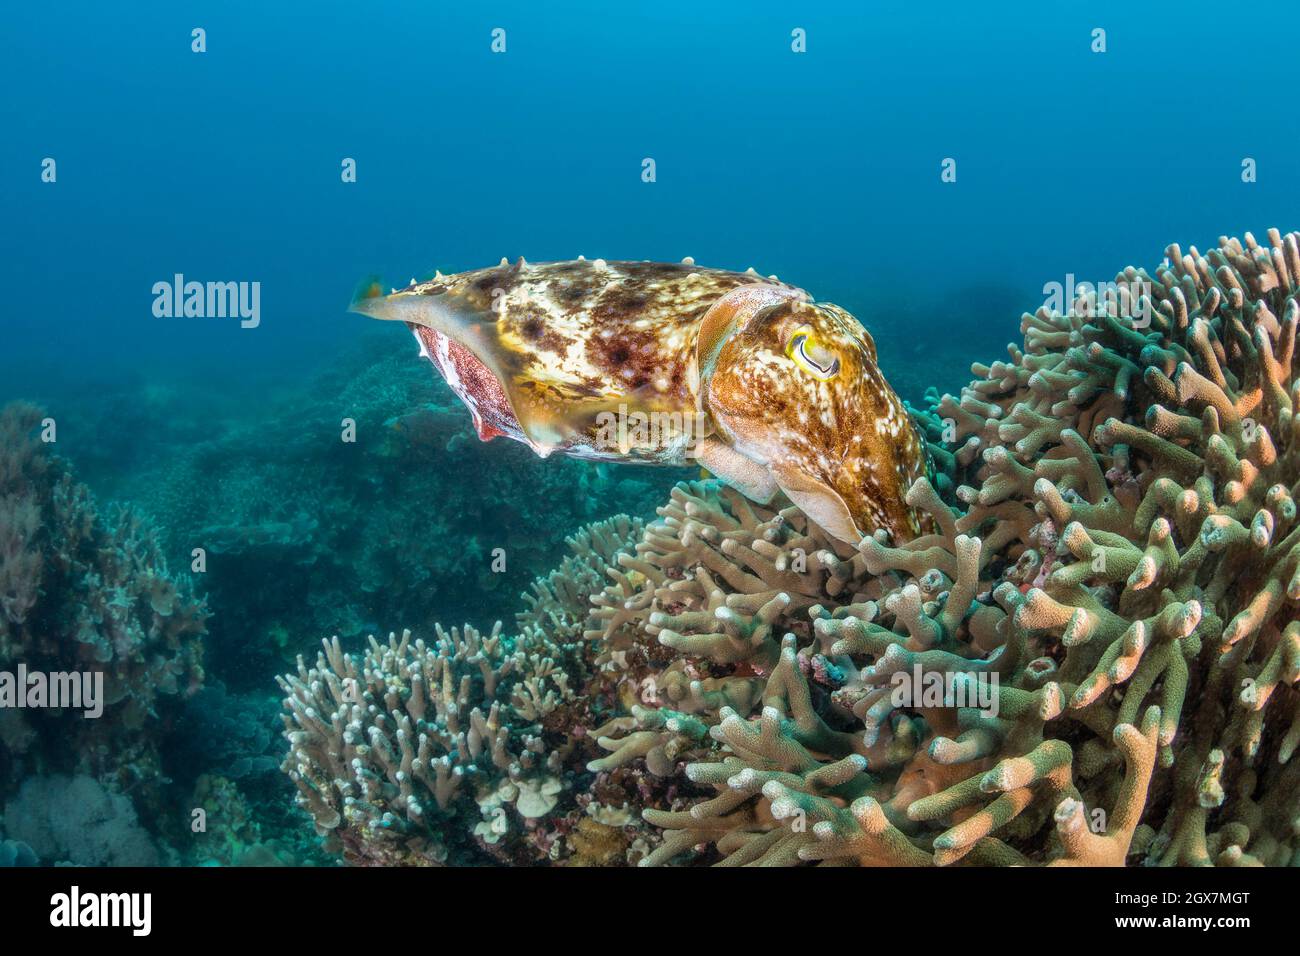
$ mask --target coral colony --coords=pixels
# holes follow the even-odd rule
[[[1021,318],[1022,342],[955,395],[930,393],[909,424],[923,444],[896,502],[855,500],[847,515],[870,532],[856,537],[827,499],[835,476],[814,484],[783,468],[773,488],[716,448],[717,476],[679,482],[649,523],[623,514],[583,526],[568,539],[570,556],[534,582],[511,626],[419,627],[356,644],[335,637],[282,676],[285,789],[262,791],[309,814],[320,844],[273,842],[246,818],[248,776],[210,769],[194,787],[196,805],[235,821],[195,851],[216,862],[335,861],[364,865],[1187,865],[1300,864],[1300,517],[1300,376],[1296,376],[1300,237],[1270,229],[1265,242],[1224,238],[1209,252],[1170,246],[1154,273],[1128,267],[1106,287],[1079,285],[1063,310],[1046,306]],[[19,404],[0,416],[0,671],[105,671],[104,717],[86,721],[68,711],[0,709],[0,800],[6,800],[0,862],[170,861],[176,837],[146,829],[161,734],[187,695],[223,709],[224,691],[198,691],[207,611],[184,576],[169,575],[147,527],[126,512],[103,516],[61,462],[32,437],[41,413]],[[459,379],[481,434],[519,432],[525,443],[572,439],[536,410],[510,420],[463,376],[493,373],[490,350],[476,357],[398,303],[435,365]],[[811,379],[835,377],[834,333],[813,315],[799,358]],[[247,769],[269,752],[252,728],[239,731],[252,755],[222,754],[223,767]],[[782,317],[813,306],[767,282]],[[98,829],[69,827],[83,805],[97,808]],[[745,450],[760,447],[752,419],[744,418]],[[837,525],[826,529],[794,501],[799,498]],[[80,737],[77,749],[51,747],[55,735]],[[722,323],[716,349],[742,326]],[[414,286],[381,302],[429,295]]]

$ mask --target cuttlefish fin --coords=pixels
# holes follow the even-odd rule
[[[800,469],[786,464],[777,463],[769,466],[775,481],[795,505],[824,530],[839,540],[856,545],[864,536],[854,522],[851,511],[840,494],[828,485],[812,478]]]
[[[709,437],[696,441],[695,456],[698,463],[724,482],[757,503],[766,504],[770,502],[779,489],[776,481],[766,467],[744,455],[731,446],[714,437]]]

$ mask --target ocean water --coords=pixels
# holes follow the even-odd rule
[[[8,104],[0,180],[5,213],[3,260],[14,294],[5,309],[4,377],[12,394],[59,394],[128,377],[199,380],[254,402],[265,384],[301,372],[358,334],[359,319],[343,312],[357,281],[375,272],[395,282],[436,269],[449,273],[518,257],[680,260],[777,274],[851,311],[893,344],[898,364],[918,360],[907,348],[956,339],[981,352],[1000,349],[1021,310],[1039,303],[1042,284],[1074,275],[1106,280],[1127,263],[1158,263],[1167,243],[1201,244],[1295,219],[1296,127],[1262,105],[1286,82],[1289,10],[1277,10],[1277,29],[1218,14],[1216,3],[1181,4],[1177,16],[1135,13],[1127,3],[1007,4],[996,16],[976,5],[938,2],[919,11],[830,3],[797,13],[786,4],[706,5],[666,2],[615,9],[603,4],[260,4],[232,2],[211,8],[141,3],[125,18],[89,3],[15,9],[2,42]],[[156,320],[151,286],[178,273],[200,280],[261,282],[262,325],[242,332],[233,322]],[[207,30],[207,53],[191,53],[192,28]],[[1258,160],[1258,182],[1240,181],[1244,157]],[[791,52],[792,29],[807,30],[807,54]],[[1106,53],[1090,52],[1093,28],[1107,29]],[[341,161],[356,159],[356,183],[341,183]],[[57,161],[57,184],[41,182],[44,158]],[[957,160],[957,182],[941,182],[943,159]],[[506,29],[506,53],[492,54],[493,28]],[[644,158],[656,160],[656,182],[641,182]]]
[[[175,712],[158,747],[168,780],[157,802],[232,779],[294,862],[325,862],[276,767],[281,757],[276,676],[335,632],[359,647],[364,634],[512,618],[529,581],[559,564],[578,526],[624,511],[648,520],[688,469],[645,469],[536,457],[505,439],[479,444],[465,412],[404,330],[346,311],[359,281],[376,274],[392,285],[517,259],[682,260],[722,269],[755,268],[847,309],[873,333],[883,374],[915,405],[929,387],[956,393],[970,378],[970,363],[997,360],[1055,283],[1110,280],[1124,265],[1158,267],[1168,243],[1213,248],[1219,236],[1300,224],[1300,129],[1288,110],[1299,12],[1286,4],[1257,16],[1194,0],[1158,12],[1128,3],[722,4],[233,2],[216,5],[59,3],[13,7],[1,34],[0,267],[9,294],[0,309],[0,401],[31,400],[58,424],[57,451],[107,514],[113,502],[133,505],[154,530],[159,556],[173,574],[186,572],[200,544],[214,564],[191,577],[206,606],[203,689]],[[243,318],[157,315],[175,278],[239,284],[251,309]],[[148,823],[160,862],[232,861]],[[31,753],[0,762],[0,805],[45,764]],[[349,417],[363,428],[358,445],[338,440]],[[488,570],[497,547],[510,557],[504,573]],[[200,740],[239,741],[217,755]]]

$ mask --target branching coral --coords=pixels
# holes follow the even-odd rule
[[[291,746],[284,768],[298,788],[300,804],[311,813],[321,834],[330,837],[350,862],[444,864],[459,833],[448,824],[453,817],[485,847],[493,847],[528,821],[547,814],[560,791],[561,753],[546,751],[539,729],[528,720],[572,693],[540,654],[506,646],[498,626],[486,637],[471,627],[438,632],[434,644],[392,634],[385,645],[373,639],[361,659],[343,653],[337,638],[326,642],[313,668],[299,660],[298,675],[279,678],[286,697],[285,727]]]
[[[594,670],[584,656],[591,646],[580,638],[593,593],[603,585],[605,568],[640,534],[641,522],[623,515],[582,528],[568,540],[572,553],[556,571],[534,583],[516,636],[505,636],[499,622],[488,636],[469,626],[445,632],[440,626],[432,643],[391,635],[385,645],[371,638],[363,657],[345,654],[337,638],[326,642],[313,668],[299,657],[298,674],[282,677],[290,752],[283,765],[328,845],[355,863],[439,865],[450,860],[496,859],[519,864],[561,857],[570,850],[560,839],[576,822],[565,815],[585,800],[574,794],[571,764],[586,752],[592,704],[578,693]],[[591,850],[595,820],[578,835]]]
[[[934,518],[934,532],[904,543],[875,534],[847,553],[791,509],[760,508],[711,483],[681,485],[631,556],[621,558],[588,633],[636,696],[599,742],[611,755],[590,765],[600,774],[641,761],[651,776],[671,776],[685,760],[686,790],[644,814],[664,835],[646,863],[669,862],[693,850],[728,865],[771,865],[810,861],[865,864],[1285,864],[1300,859],[1300,693],[1300,625],[1293,620],[1300,593],[1300,415],[1295,353],[1300,265],[1297,236],[1270,232],[1268,244],[1227,239],[1205,254],[1172,246],[1156,275],[1130,268],[1116,277],[1117,294],[1084,293],[1065,316],[1044,308],[1022,319],[1024,348],[1010,348],[1010,361],[975,367],[976,382],[918,414],[941,472],[912,486],[907,500]]]
[[[609,519],[584,526],[565,540],[573,554],[565,557],[557,569],[536,579],[523,597],[528,609],[516,616],[517,627],[523,633],[545,633],[566,643],[580,640],[590,614],[592,594],[602,591],[606,583],[606,570],[622,552],[632,551],[644,528],[643,520],[625,515],[617,515]]]

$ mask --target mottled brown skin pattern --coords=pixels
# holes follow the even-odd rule
[[[596,414],[624,401],[632,410],[693,413],[698,409],[690,374],[698,322],[712,304],[732,289],[753,285],[798,291],[758,274],[702,268],[691,264],[587,260],[533,264],[520,261],[414,284],[396,292],[394,297],[420,297],[463,316],[472,317],[504,375],[518,415],[524,422],[563,420],[567,436],[558,441],[560,450],[580,455],[597,440]],[[627,460],[659,461],[656,449],[636,449]],[[432,357],[433,345],[417,332]]]
[[[487,321],[495,323],[502,348],[519,355],[514,367],[522,378],[563,367],[576,377],[559,391],[566,397],[590,397],[635,392],[647,398],[662,397],[674,403],[686,400],[683,358],[693,347],[696,324],[713,302],[732,289],[749,284],[782,285],[759,275],[694,267],[689,264],[615,261],[604,264],[582,260],[532,265],[516,263],[460,274],[430,285],[418,284],[410,290],[419,294],[462,298],[467,308],[483,313]],[[565,356],[575,337],[556,331],[557,316],[586,333],[580,344],[587,363],[599,374],[582,374]],[[675,330],[682,340],[676,347],[668,344]],[[505,307],[493,310],[493,303],[503,300]]]
[[[845,502],[860,533],[884,527],[898,540],[909,540],[923,531],[916,512],[903,501],[910,484],[927,473],[926,446],[907,411],[876,365],[874,343],[855,318],[834,305],[788,302],[752,317],[723,344],[707,387],[706,402],[715,419],[724,423],[734,445],[751,457],[772,461],[784,455],[815,479],[832,488]],[[840,364],[837,374],[827,382],[802,373],[786,352],[796,330],[809,328]]]

